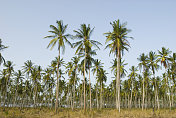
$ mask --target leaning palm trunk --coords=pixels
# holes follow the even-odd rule
[[[117,61],[117,74],[116,77],[117,75],[116,80],[116,107],[119,111],[120,113],[120,51],[118,48],[118,53],[116,54],[117,56],[116,55]]]
[[[59,52],[57,66],[57,77],[56,90],[56,96],[55,109],[55,113],[59,112],[58,111],[58,98],[59,84],[59,70],[60,56],[60,46],[59,48]]]

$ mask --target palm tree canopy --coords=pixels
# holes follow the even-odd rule
[[[69,34],[65,34],[66,32],[67,26],[69,25],[64,25],[62,20],[58,21],[56,21],[57,26],[51,25],[50,24],[50,28],[53,30],[49,31],[47,31],[53,34],[45,37],[43,38],[52,38],[48,46],[46,47],[49,48],[52,50],[53,48],[56,44],[57,42],[58,44],[58,51],[61,47],[62,49],[63,54],[65,50],[65,43],[69,44],[72,48],[72,45],[68,39],[66,39],[70,36]]]
[[[99,49],[100,49],[98,45],[102,45],[100,42],[93,40],[90,39],[91,36],[94,29],[95,28],[91,29],[90,26],[90,25],[89,23],[86,27],[86,24],[81,24],[80,28],[81,26],[81,28],[77,30],[75,30],[73,31],[77,34],[76,35],[72,37],[75,39],[79,39],[79,41],[75,43],[73,43],[74,48],[77,47],[76,54],[80,54],[80,53],[84,52],[85,48],[87,51],[89,47],[90,48],[93,46]]]
[[[147,64],[148,60],[148,56],[143,53],[139,56],[140,57],[136,59],[141,62],[138,64],[140,70],[143,68],[145,71],[148,67],[148,62]]]
[[[2,43],[2,39],[0,39],[0,65],[3,63],[5,63],[5,60],[1,53],[1,51],[2,51],[7,48],[9,47],[3,45]]]
[[[158,61],[160,60],[157,60],[157,56],[155,52],[151,51],[149,53],[148,61],[149,67],[152,71],[154,75],[155,74],[155,70],[158,70],[159,68]]]
[[[33,64],[31,60],[27,60],[24,64],[25,65],[21,67],[23,67],[23,72],[28,74],[28,76],[30,72],[31,73],[32,72],[34,63]]]
[[[158,50],[159,55],[156,56],[158,56],[158,60],[161,61],[161,65],[163,65],[166,69],[168,65],[169,54],[171,54],[171,50],[170,52],[169,48],[167,49],[164,47],[163,46],[161,51]]]
[[[106,41],[105,43],[111,42],[104,48],[107,49],[105,48],[110,48],[110,54],[113,53],[115,53],[116,57],[117,55],[118,50],[120,50],[120,52],[123,56],[123,51],[126,50],[128,51],[128,49],[130,46],[130,45],[127,39],[129,38],[133,39],[134,38],[130,37],[127,36],[130,31],[131,33],[131,30],[127,29],[126,26],[127,23],[124,23],[120,24],[120,20],[119,19],[116,21],[111,22],[113,23],[109,23],[112,25],[113,31],[111,32],[104,33],[106,36]]]
[[[92,68],[93,74],[94,74],[99,72],[102,67],[103,69],[103,62],[102,64],[101,60],[96,59],[94,62],[93,70]]]
[[[120,74],[121,77],[125,77],[127,72],[127,70],[125,68],[126,65],[128,65],[128,63],[125,63],[125,60],[119,60],[121,61],[120,64],[120,72],[121,76]],[[111,72],[114,72],[115,76],[117,72],[117,61],[115,58],[112,63],[111,61],[111,64],[114,64],[109,68],[111,68]]]

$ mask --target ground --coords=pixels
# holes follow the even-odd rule
[[[2,107],[1,109],[0,107],[0,118],[176,118],[176,110],[172,108],[171,112],[169,109],[165,109],[155,110],[153,113],[153,109],[148,109],[143,111],[140,109],[131,109],[133,110],[127,109],[122,109],[120,114],[116,109],[107,109],[97,110],[95,109],[91,111],[87,110],[84,114],[84,111],[80,109],[74,109],[73,111],[70,109],[59,109],[59,113],[57,114],[54,113],[54,109],[42,108],[43,109],[38,108],[34,109],[35,108],[26,108],[20,111],[20,109],[18,108],[6,108],[4,112]]]

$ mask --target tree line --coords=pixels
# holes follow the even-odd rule
[[[0,98],[1,106],[5,108],[8,107],[18,107],[21,109],[25,107],[44,107],[53,108],[55,105],[55,112],[58,112],[58,107],[71,108],[80,108],[86,110],[86,108],[95,108],[99,109],[106,108],[116,108],[120,112],[121,107],[124,108],[142,108],[142,110],[148,108],[171,108],[175,107],[175,98],[176,89],[175,85],[176,63],[176,53],[173,53],[168,49],[164,47],[156,52],[151,51],[147,54],[143,53],[137,58],[138,62],[138,66],[133,66],[127,71],[124,67],[128,64],[122,59],[124,52],[129,50],[130,46],[129,40],[134,38],[127,35],[132,31],[126,28],[127,23],[120,23],[119,19],[110,23],[112,27],[112,31],[105,33],[106,41],[105,40],[106,48],[110,48],[110,54],[113,53],[115,58],[111,61],[111,70],[114,76],[114,80],[108,85],[105,84],[108,78],[106,70],[104,69],[104,65],[99,59],[95,59],[96,52],[102,44],[96,40],[92,40],[91,35],[95,28],[91,28],[89,24],[81,24],[79,29],[73,30],[74,34],[73,35],[65,33],[68,25],[64,25],[62,20],[56,22],[57,26],[50,25],[51,30],[48,32],[52,34],[43,38],[51,39],[48,45],[48,48],[53,49],[57,44],[58,52],[58,57],[52,60],[49,66],[43,69],[40,65],[36,65],[30,60],[26,61],[20,70],[15,71],[13,61],[6,61],[3,57],[1,53],[4,49],[8,48],[8,46],[4,46],[0,38],[0,64],[4,67],[0,71]],[[69,46],[76,49],[75,55],[69,62],[65,62],[63,58],[61,58],[60,52],[65,50],[65,46]],[[91,83],[90,75],[92,72],[96,79],[95,85]],[[165,70],[163,74],[159,76],[154,74],[163,68]],[[71,43],[70,39],[76,40],[76,43]],[[125,77],[129,78],[123,81],[121,81]],[[68,78],[64,78],[66,74]]]

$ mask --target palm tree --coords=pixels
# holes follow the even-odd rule
[[[101,67],[99,73],[98,71],[98,75],[97,79],[98,77],[97,82],[101,83],[100,84],[100,91],[101,89],[100,94],[100,110],[102,107],[102,92],[103,86],[103,82],[106,82],[107,80],[107,76],[105,76],[109,73],[105,73],[107,72],[102,68]]]
[[[133,66],[129,69],[130,71],[130,72],[129,76],[131,80],[131,86],[132,84],[131,89],[131,94],[130,105],[130,109],[132,106],[132,100],[133,88],[135,80],[137,75],[137,70],[138,72],[137,67]]]
[[[74,48],[77,47],[76,52],[76,54],[79,54],[84,52],[84,57],[85,55],[84,60],[84,112],[86,108],[85,97],[86,97],[85,94],[86,94],[85,91],[85,71],[86,65],[87,51],[89,48],[90,50],[92,46],[94,46],[98,48],[99,49],[101,49],[97,46],[102,44],[100,43],[99,42],[94,40],[90,40],[90,38],[94,29],[95,28],[91,29],[89,24],[87,27],[86,24],[81,24],[81,28],[77,30],[75,30],[73,31],[77,34],[74,36],[73,37],[73,38],[81,40],[75,43],[74,44]]]
[[[7,90],[7,85],[6,87],[7,79],[7,72],[4,68],[1,72],[0,70],[1,74],[0,72],[0,79],[1,77],[0,81],[0,85],[1,89],[0,87],[1,91],[1,95],[3,98],[3,102],[4,100],[3,107],[5,111],[5,105]]]
[[[62,47],[62,52],[64,52],[65,48],[65,43],[69,44],[72,48],[72,45],[68,39],[67,39],[69,36],[69,34],[65,34],[66,30],[68,25],[64,25],[62,20],[58,21],[56,21],[57,25],[57,27],[53,25],[50,25],[50,27],[52,30],[48,32],[52,33],[53,34],[45,37],[43,38],[52,38],[47,48],[51,47],[51,51],[56,44],[57,42],[58,44],[58,49],[59,53],[57,63],[57,76],[56,91],[56,98],[55,107],[55,111],[57,114],[58,102],[58,87],[59,75],[59,71],[60,55],[60,51]]]
[[[71,59],[73,62],[73,68],[74,72],[73,70],[74,78],[74,88],[73,101],[73,108],[74,108],[75,94],[75,86],[77,82],[76,79],[77,81],[77,75],[78,63],[80,59],[80,58],[76,56]]]
[[[94,65],[92,70],[93,72],[93,76],[96,72],[96,78],[97,82],[95,83],[97,83],[95,87],[96,87],[96,93],[97,99],[96,97],[97,105],[97,110],[99,108],[98,103],[98,94],[97,96],[98,92],[98,73],[99,73],[101,68],[103,68],[103,62],[102,64],[101,60],[95,59],[94,61]]]
[[[20,91],[19,86],[20,82],[24,79],[24,76],[22,72],[20,71],[22,70],[18,70],[18,71],[14,73],[15,79],[16,90],[15,91],[15,102],[14,100],[15,104],[16,105],[17,105],[18,93],[19,89]]]
[[[66,70],[67,68],[66,73],[68,73],[69,79],[70,77],[69,81],[69,85],[71,85],[71,89],[72,88],[75,88],[75,84],[74,80],[75,82],[73,75],[74,71],[73,67],[73,63],[72,62],[68,62],[66,66]],[[72,100],[72,96],[71,99],[71,106],[73,111],[74,105],[74,96],[73,98],[73,102]],[[73,90],[75,94],[75,89],[72,89],[71,92],[72,95],[72,90]],[[73,83],[74,85],[74,87],[72,87]]]
[[[32,79],[30,79],[30,75],[31,75],[31,73],[34,67],[33,67],[34,63],[33,64],[31,60],[27,60],[26,62],[24,62],[24,66],[22,66],[23,73],[26,73],[26,77],[27,77],[27,79],[25,84],[25,93],[26,93],[27,103],[28,104],[28,95],[27,95],[27,83],[30,82],[30,84],[32,85]],[[33,95],[31,93],[32,93],[32,88],[30,88],[30,98]],[[30,80],[29,79],[30,79]]]
[[[155,69],[157,71],[159,69],[159,65],[157,64],[158,62],[156,53],[151,51],[152,52],[149,52],[148,62],[149,66],[150,70],[151,69],[153,76],[154,80],[154,84],[155,96],[155,101],[157,101],[157,104],[159,110],[159,104],[158,93],[156,85],[155,74]]]
[[[164,47],[163,46],[161,51],[158,50],[159,55],[157,55],[158,57],[158,59],[161,63],[161,67],[163,65],[165,69],[166,72],[169,65],[169,61],[168,63],[169,59],[169,54],[170,56],[171,52],[168,47],[168,49],[167,49]],[[169,91],[168,78],[167,80],[167,85],[166,85],[167,87],[168,93]],[[170,108],[171,110],[171,103],[170,96],[169,94]]]
[[[0,65],[3,63],[5,63],[5,60],[2,55],[1,52],[2,51],[7,48],[9,47],[3,45],[2,43],[2,39],[0,39]]]
[[[171,54],[171,51],[170,50],[165,48],[166,47],[162,47],[162,50],[160,51],[158,50],[159,55],[158,53],[157,57],[158,55],[158,59],[161,63],[161,66],[162,64],[165,68],[166,69],[169,63],[168,61],[169,59],[169,54]]]
[[[112,26],[113,30],[112,32],[104,33],[105,34],[107,39],[106,38],[106,43],[111,42],[106,46],[105,50],[106,48],[110,48],[110,54],[113,53],[115,53],[116,58],[117,62],[117,67],[116,82],[117,80],[116,85],[116,107],[119,111],[120,113],[120,60],[123,54],[124,50],[127,50],[128,52],[128,48],[130,45],[127,39],[133,37],[129,37],[127,36],[128,34],[131,30],[127,29],[126,27],[126,23],[120,24],[120,20],[118,18],[118,20],[111,23],[110,23]]]
[[[147,64],[148,60],[148,56],[143,53],[139,56],[140,57],[136,59],[139,59],[137,60],[141,62],[138,64],[140,71],[143,67],[143,98],[142,109],[143,111],[144,105],[144,101],[145,99],[144,100],[145,96],[145,92],[144,88],[145,90],[145,85],[144,80],[145,82],[145,76],[144,75],[146,71],[148,68],[148,62]]]
[[[91,109],[92,102],[91,104],[92,101],[91,94],[91,83],[90,74],[91,70],[90,72],[93,63],[94,63],[95,60],[93,59],[95,58],[91,57],[96,55],[96,50],[91,50],[93,49],[89,48],[87,50],[86,64],[86,68],[89,72],[88,71],[89,75],[89,90],[90,96],[89,94],[90,98],[90,111]],[[84,65],[84,58],[81,62],[82,65]],[[84,53],[80,54],[80,57],[83,57],[84,55]]]
[[[125,60],[121,61],[120,59],[120,65],[121,63],[120,68],[120,77],[122,78],[126,76],[127,70],[126,71],[124,67],[129,64],[124,62],[126,61]],[[114,64],[109,68],[111,68],[111,72],[114,72],[115,77],[117,73],[117,62],[115,58],[112,63],[111,61],[111,64]]]
[[[8,87],[10,86],[8,86],[10,82],[10,79],[14,71],[14,66],[13,62],[9,61],[7,61],[4,66],[5,66],[5,71],[7,72],[6,79],[6,93],[5,97],[8,98]],[[6,102],[7,101],[4,101],[4,105]],[[7,104],[7,106],[8,106],[8,105]]]
[[[169,57],[170,64],[170,68],[171,78],[173,82],[172,93],[172,106],[173,104],[173,92],[175,87],[173,86],[176,86],[175,75],[176,77],[176,53],[173,53],[173,55]],[[176,88],[175,91],[176,93]]]

